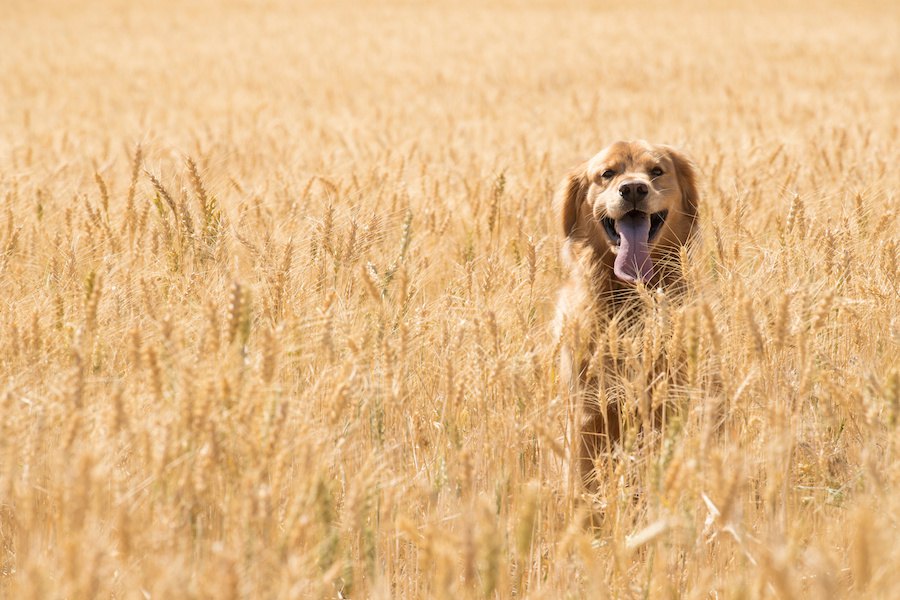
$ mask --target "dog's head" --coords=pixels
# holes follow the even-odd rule
[[[612,265],[616,278],[629,283],[641,281],[648,283],[654,278],[654,263],[669,258],[689,241],[696,220],[698,196],[693,165],[684,155],[667,146],[650,144],[644,141],[624,142],[620,141],[609,146],[569,174],[560,191],[558,200],[564,234],[567,238],[586,243],[603,254],[613,256]]]

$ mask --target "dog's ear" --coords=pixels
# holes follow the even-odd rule
[[[564,236],[568,237],[572,235],[577,225],[579,205],[584,201],[588,185],[585,169],[586,162],[570,172],[560,186],[557,192],[555,202],[562,227]]]
[[[674,164],[679,185],[683,198],[685,211],[691,216],[696,216],[698,208],[699,196],[697,185],[696,167],[692,160],[683,153],[670,147],[666,146],[665,148]]]

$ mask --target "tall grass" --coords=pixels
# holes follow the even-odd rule
[[[874,1],[860,6],[784,4],[636,8],[542,4],[191,3],[169,5],[10,3],[1,22],[0,157],[0,595],[11,598],[178,597],[352,598],[571,597],[893,597],[899,594],[900,420],[898,217],[900,96],[895,5]],[[701,165],[703,244],[686,262],[693,292],[683,303],[649,293],[641,337],[613,328],[598,334],[603,351],[617,355],[624,374],[613,383],[629,403],[664,402],[674,408],[666,426],[639,440],[640,412],[625,430],[625,445],[600,482],[601,518],[567,493],[559,471],[567,401],[557,384],[557,347],[548,327],[562,273],[551,192],[569,167],[623,136],[677,144]],[[651,395],[640,382],[649,350],[664,352],[677,376],[658,382]]]

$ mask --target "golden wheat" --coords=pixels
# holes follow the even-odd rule
[[[12,598],[225,598],[900,597],[900,547],[895,542],[900,509],[900,285],[898,259],[900,93],[898,9],[892,2],[759,3],[653,2],[640,8],[569,3],[331,2],[11,2],[0,20],[0,307],[0,596]],[[683,146],[701,166],[703,246],[680,256],[692,289],[684,300],[644,291],[638,327],[623,318],[595,332],[582,323],[565,323],[564,336],[600,342],[589,364],[604,389],[634,406],[614,460],[600,461],[601,487],[593,507],[577,500],[560,467],[571,399],[559,394],[557,355],[549,323],[563,273],[551,193],[568,169],[617,138],[640,138]],[[645,387],[657,356],[666,359],[664,376]],[[662,427],[648,426],[655,408],[666,414]]]

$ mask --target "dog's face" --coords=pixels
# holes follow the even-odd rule
[[[696,213],[697,195],[694,170],[689,160],[671,148],[642,141],[613,143],[571,173],[564,184],[560,200],[564,231],[568,238],[584,240],[600,252],[613,255],[612,265],[616,278],[629,283],[640,281],[650,283],[654,278],[654,263],[665,258],[687,242],[692,232]]]

